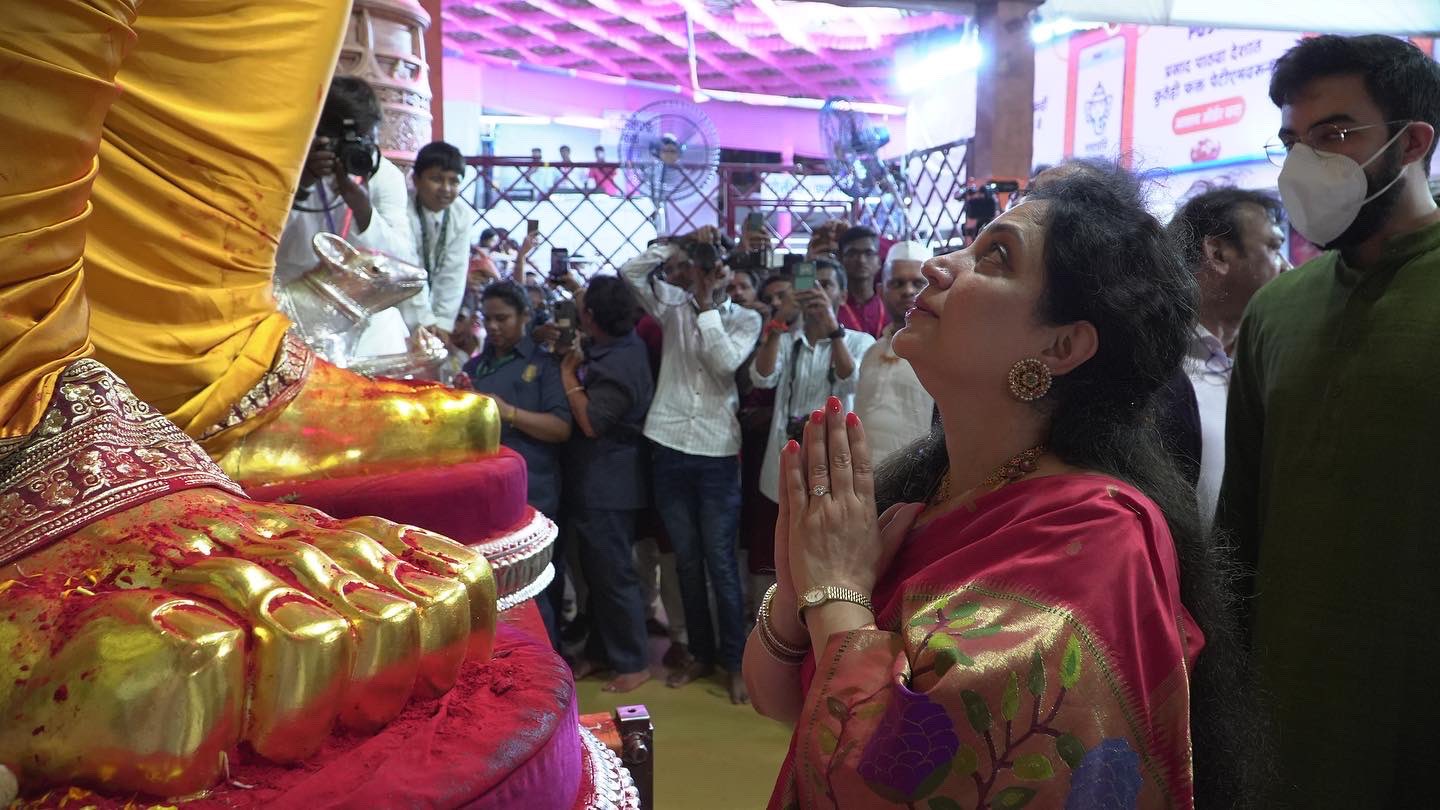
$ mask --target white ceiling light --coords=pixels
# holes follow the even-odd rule
[[[513,115],[493,114],[485,114],[478,117],[478,123],[484,125],[517,125],[540,126],[552,124],[552,118],[545,116]]]
[[[911,95],[955,76],[978,69],[985,57],[985,51],[979,40],[977,29],[971,27],[960,39],[933,46],[926,50],[897,54],[895,79],[898,91],[905,95]]]

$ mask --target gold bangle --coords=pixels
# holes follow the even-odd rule
[[[764,596],[757,614],[757,626],[761,627],[761,642],[774,647],[774,652],[788,659],[798,659],[802,661],[809,648],[794,646],[783,640],[775,631],[771,622],[771,606],[774,594],[778,589],[778,583],[771,585]]]
[[[770,633],[763,624],[757,624],[757,629],[762,649],[773,660],[781,665],[789,667],[798,666],[803,663],[804,655],[794,655],[787,653],[778,646],[779,642],[772,637]]]

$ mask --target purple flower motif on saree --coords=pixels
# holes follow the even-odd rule
[[[863,751],[857,772],[876,793],[890,800],[903,803],[916,801],[938,788],[949,771],[950,763],[961,745],[953,723],[943,707],[924,694],[917,693],[900,684],[894,689],[893,697]]]
[[[1135,807],[1142,781],[1138,755],[1124,738],[1108,738],[1086,753],[1072,775],[1070,789],[1066,799],[1065,810],[1130,810]]]

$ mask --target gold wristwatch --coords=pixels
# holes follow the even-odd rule
[[[808,609],[818,607],[828,602],[837,601],[845,601],[861,606],[873,614],[875,610],[873,603],[867,595],[852,589],[834,585],[812,587],[798,596],[798,615],[801,625],[805,624],[804,612]]]

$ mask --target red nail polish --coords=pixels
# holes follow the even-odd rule
[[[819,410],[812,411],[810,419],[811,423],[818,425],[822,423],[824,418],[823,412]]]
[[[784,452],[789,453],[793,453],[798,452],[799,448],[798,442],[792,439],[787,442],[784,448]]]
[[[860,420],[857,414],[853,412],[849,412],[846,417],[846,425],[851,428],[858,427],[860,424]]]
[[[838,413],[841,409],[841,401],[836,396],[830,396],[827,401],[827,406],[829,411]]]

